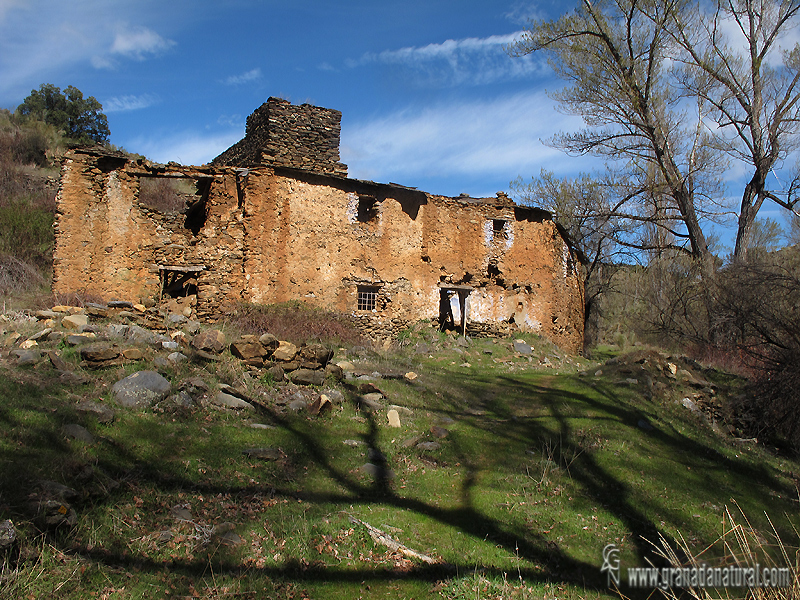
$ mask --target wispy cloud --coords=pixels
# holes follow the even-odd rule
[[[166,39],[154,31],[145,27],[134,27],[130,29],[126,27],[124,31],[119,31],[116,35],[110,50],[111,53],[120,55],[137,60],[143,60],[150,56],[160,54],[168,50],[176,44],[174,41]]]
[[[523,2],[517,2],[511,6],[511,8],[503,15],[510,21],[522,25],[527,25],[530,21],[542,19],[543,17],[540,5]]]
[[[249,83],[260,80],[262,77],[262,72],[260,68],[255,68],[251,70],[240,74],[227,77],[223,82],[225,85],[239,85]]]
[[[127,150],[141,154],[152,160],[162,163],[174,161],[187,165],[197,165],[206,164],[223,151],[241,139],[242,133],[239,128],[221,133],[205,134],[195,131],[184,131],[161,136],[154,134],[125,141],[124,145]]]
[[[34,86],[57,77],[69,68],[90,64],[98,68],[116,68],[125,60],[143,60],[166,51],[175,46],[175,42],[164,37],[153,29],[142,24],[143,20],[152,15],[158,6],[154,0],[126,4],[80,0],[59,3],[48,0],[0,0],[0,74],[0,106],[19,100]]]
[[[353,68],[371,64],[382,64],[405,70],[413,81],[420,86],[448,87],[466,84],[481,85],[504,80],[520,79],[543,73],[545,67],[540,58],[531,56],[512,58],[505,52],[505,48],[514,42],[523,33],[519,31],[511,34],[489,36],[485,38],[466,38],[421,46],[364,54],[359,59],[347,61],[347,66]]]
[[[113,97],[106,100],[102,103],[104,112],[108,113],[129,111],[147,108],[159,102],[158,96],[151,94],[137,95],[129,95]]]
[[[579,129],[581,123],[579,119],[557,113],[551,100],[541,91],[488,100],[439,104],[417,111],[408,109],[352,125],[344,124],[342,130],[342,160],[349,165],[351,177],[385,181],[403,182],[411,179],[482,175],[496,177],[509,181],[521,174],[538,174],[542,167],[564,173],[564,162],[570,162],[569,169],[580,169],[584,162],[578,159],[565,159],[564,154],[543,144],[539,139],[550,137],[554,131]]]

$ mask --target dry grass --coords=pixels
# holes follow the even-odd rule
[[[790,574],[788,587],[750,587],[744,591],[725,588],[692,587],[679,590],[661,590],[664,596],[671,600],[688,596],[700,600],[710,600],[716,598],[744,598],[748,600],[800,600],[800,549],[785,543],[772,521],[768,518],[771,531],[763,532],[755,528],[737,505],[738,517],[727,506],[723,518],[723,529],[719,539],[700,553],[694,554],[684,538],[680,537],[677,548],[673,548],[662,538],[657,552],[673,567],[700,567],[709,562],[704,556],[714,547],[722,546],[727,560],[725,566],[734,566],[743,568],[776,569],[788,569]],[[687,556],[688,560],[682,560],[680,555]],[[794,529],[795,540],[799,533]]]

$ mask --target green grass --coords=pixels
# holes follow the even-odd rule
[[[656,555],[648,542],[682,535],[695,551],[716,541],[725,508],[734,498],[756,528],[766,528],[766,512],[786,539],[794,539],[791,524],[797,525],[796,462],[771,455],[756,445],[738,445],[672,401],[648,400],[638,385],[621,385],[615,373],[594,377],[597,365],[581,359],[562,359],[538,338],[526,337],[535,348],[530,358],[513,353],[510,340],[480,340],[460,349],[451,337],[425,332],[407,334],[404,349],[388,355],[370,354],[359,366],[419,374],[417,380],[387,379],[376,382],[391,404],[401,405],[401,429],[388,428],[385,409],[370,415],[356,410],[352,390],[343,388],[347,401],[320,418],[269,410],[243,415],[209,409],[118,410],[116,421],[106,426],[75,411],[79,399],[111,401],[107,389],[123,371],[90,372],[91,384],[65,387],[46,366],[23,372],[0,369],[0,519],[12,518],[23,535],[19,557],[8,557],[0,587],[0,598],[16,598],[18,589],[37,597],[165,598],[169,597],[468,598],[612,597],[599,571],[602,547],[613,541],[620,546],[623,567],[641,565]],[[40,534],[30,500],[42,478],[76,488],[78,523],[73,529]],[[435,567],[417,563],[376,544],[351,516],[385,531],[406,546],[440,561]],[[362,470],[370,448],[382,452],[395,477],[376,482]],[[64,423],[83,423],[97,439],[92,445],[66,440],[60,433]],[[221,545],[211,530],[226,522],[245,543],[234,547]],[[242,449],[269,446],[282,452],[277,462],[248,458]],[[214,382],[218,374],[186,367],[170,374],[174,385],[194,373]],[[421,450],[405,441],[439,441],[439,449]],[[429,340],[431,352],[415,354],[415,338]],[[273,393],[273,382],[254,382],[251,391]],[[175,519],[174,507],[190,511],[190,522]],[[430,431],[434,425],[449,430],[441,440]],[[252,429],[250,422],[270,423],[273,429]],[[365,442],[355,447],[343,444],[344,439]],[[548,355],[552,366],[539,366]]]

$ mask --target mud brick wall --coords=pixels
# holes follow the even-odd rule
[[[371,337],[389,338],[418,320],[440,318],[440,286],[470,286],[468,319],[476,324],[471,331],[528,330],[538,332],[565,348],[576,352],[582,346],[582,282],[570,250],[548,213],[515,205],[504,198],[478,199],[434,196],[406,188],[267,169],[250,172],[244,190],[246,300],[268,304],[295,299],[353,314]],[[359,311],[356,305],[360,286],[376,289],[375,311]],[[359,209],[366,199],[373,208],[368,215]]]
[[[339,148],[341,117],[340,111],[305,104],[297,106],[278,98],[272,97],[247,118],[246,135],[242,140],[215,158],[211,164],[250,168],[265,165],[281,166],[322,173],[346,176],[347,166],[339,162]]]
[[[395,185],[386,185],[274,166],[247,169],[158,165],[96,150],[70,152],[64,162],[57,206],[54,289],[57,293],[88,292],[108,300],[160,299],[170,291],[161,284],[164,273],[190,274],[192,305],[198,318],[210,321],[221,319],[233,303],[247,301],[267,304],[297,300],[349,314],[370,337],[385,341],[419,320],[437,321],[449,305],[456,325],[461,321],[458,292],[467,293],[468,333],[490,335],[518,330],[538,332],[569,352],[582,348],[583,299],[582,281],[572,253],[548,212],[515,205],[503,196],[479,199],[436,196]],[[146,199],[153,182],[178,182],[185,201],[162,206]],[[359,291],[374,294],[374,307],[358,306]],[[452,297],[442,296],[442,289],[453,290]]]
[[[108,299],[119,299],[139,302],[146,298],[157,300],[162,297],[162,273],[165,268],[173,267],[199,269],[192,275],[196,289],[196,316],[210,320],[218,319],[220,307],[241,300],[245,277],[243,271],[244,229],[236,176],[231,170],[217,172],[208,168],[157,165],[144,161],[133,161],[118,153],[76,150],[70,153],[62,166],[61,183],[57,197],[56,242],[54,253],[54,292],[64,294],[87,293]],[[193,214],[199,216],[190,221],[186,210],[162,212],[141,201],[140,194],[143,179],[181,180],[198,188]]]

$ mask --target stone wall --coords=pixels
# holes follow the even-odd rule
[[[468,291],[468,321],[475,324],[472,331],[526,330],[538,332],[564,347],[576,351],[582,346],[583,290],[573,255],[548,212],[514,205],[505,197],[482,199],[434,196],[406,188],[274,169],[250,173],[244,189],[246,299],[263,304],[297,299],[355,314],[373,336],[387,337],[422,319],[439,320],[442,287]],[[358,294],[363,289],[375,290],[375,310],[358,311]],[[454,321],[461,323],[458,301],[454,293]]]
[[[352,315],[372,338],[390,338],[420,319],[439,320],[449,305],[455,326],[461,323],[459,292],[465,295],[470,334],[522,330],[540,333],[565,349],[578,352],[582,344],[582,285],[571,251],[547,212],[514,205],[504,197],[481,199],[434,196],[400,186],[379,184],[273,167],[243,171],[230,167],[187,167],[128,160],[120,154],[76,149],[64,161],[58,200],[54,290],[59,293],[82,291],[108,299],[155,302],[182,295],[199,319],[216,321],[232,302],[249,301],[267,304],[296,299]],[[153,180],[170,183],[175,195],[160,204],[144,197]],[[375,306],[358,305],[361,293],[371,296]]]
[[[113,299],[160,301],[164,295],[164,284],[167,277],[184,279],[184,290],[192,292],[192,303],[197,317],[214,320],[225,303],[241,300],[244,283],[243,263],[244,229],[236,174],[231,170],[153,164],[143,160],[133,161],[120,154],[95,150],[70,151],[62,166],[61,183],[57,197],[56,242],[54,253],[54,291],[58,293],[81,293]],[[194,191],[179,210],[161,211],[140,199],[141,180],[154,178],[183,184]]]
[[[307,104],[297,106],[278,98],[272,97],[248,117],[245,138],[212,160],[213,165],[246,168],[270,165],[287,167],[322,173],[346,176],[347,166],[339,162],[339,148],[341,112]]]

